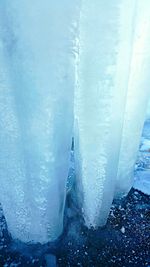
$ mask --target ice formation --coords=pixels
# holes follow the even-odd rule
[[[138,191],[142,191],[145,194],[150,195],[150,169],[143,171],[141,171],[137,172],[135,184],[134,182],[134,188],[140,190]]]
[[[101,1],[88,1],[82,1],[82,7],[80,21],[80,41],[78,65],[78,79],[76,87],[75,102],[75,129],[76,133],[75,144],[76,166],[80,195],[80,200],[83,204],[83,210],[85,221],[88,226],[97,226],[105,224],[114,195],[117,197],[128,192],[133,183],[133,172],[146,110],[149,93],[149,79],[150,57],[149,47],[150,37],[150,24],[149,20],[150,12],[150,1],[112,1],[108,3]]]
[[[79,2],[67,0],[53,2],[48,0],[44,1],[31,0],[13,1],[5,0],[1,2],[0,13],[0,133],[0,197],[9,230],[13,237],[25,242],[31,241],[43,243],[57,238],[62,231],[66,181],[68,173],[71,143],[73,128],[73,105],[75,62],[74,50],[78,17],[78,8]]]
[[[149,101],[146,115],[147,119],[150,119],[150,101]]]
[[[137,1],[137,6],[135,22],[135,27],[133,47],[132,57],[130,69],[130,74],[125,112],[123,128],[123,134],[120,154],[118,172],[117,179],[116,194],[122,194],[127,193],[133,184],[134,172],[134,167],[139,146],[141,136],[149,98],[150,94],[150,90],[149,85],[150,81],[149,77],[150,61],[150,53],[149,49],[150,37],[150,24],[149,20],[150,14],[150,1]]]
[[[150,118],[149,116],[144,125],[141,141],[140,147],[137,159],[135,171],[134,183],[133,186],[140,191],[141,191],[145,194],[150,195],[150,122],[149,118]],[[148,117],[149,107],[148,109],[147,115]]]
[[[95,226],[105,224],[114,195],[118,165],[119,154],[122,137],[122,130],[124,118],[124,114],[130,69],[130,64],[132,56],[133,44],[133,31],[135,23],[136,9],[136,1],[112,1],[108,3],[103,1],[92,1],[82,1],[82,8],[80,18],[80,26],[79,33],[80,41],[78,65],[78,79],[76,87],[75,102],[75,143],[76,165],[79,188],[81,195],[81,200],[83,203],[83,209],[85,221],[88,226]]]
[[[128,191],[132,183],[133,169],[140,138],[149,91],[148,84],[149,80],[150,56],[149,48],[150,38],[150,0],[114,0],[110,1],[94,0],[77,0],[73,1],[67,0],[58,1],[22,0],[1,0],[0,17],[0,157],[0,199],[9,230],[13,238],[17,238],[24,242],[39,242],[44,243],[56,239],[63,230],[63,216],[66,193],[66,184],[69,168],[70,151],[74,125],[74,138],[75,168],[77,180],[77,196],[83,211],[83,215],[87,226],[97,226],[105,224],[113,198]]]

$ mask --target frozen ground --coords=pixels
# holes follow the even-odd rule
[[[8,233],[4,217],[2,211],[0,214],[0,231],[1,235],[0,244],[0,267],[33,267],[44,267],[48,266],[53,267],[73,267],[77,266],[90,267],[139,267],[150,266],[150,197],[148,194],[150,163],[150,120],[145,123],[145,124],[135,172],[135,183],[128,196],[120,201],[114,202],[112,206],[107,224],[105,227],[94,230],[88,230],[84,225],[81,216],[80,208],[77,206],[74,194],[70,189],[73,181],[71,178],[68,187],[68,195],[66,203],[67,207],[65,213],[64,228],[64,232],[57,242],[46,244],[44,247],[39,244],[35,245],[24,245],[24,244],[12,241]],[[70,178],[73,172],[73,165],[70,174]]]

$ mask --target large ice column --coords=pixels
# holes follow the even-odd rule
[[[117,0],[107,1],[97,0],[93,1],[89,0],[83,1],[80,17],[79,56],[77,62],[77,80],[75,96],[75,153],[78,191],[80,191],[80,200],[82,204],[85,222],[87,226],[96,226],[105,224],[113,198],[116,178],[121,138],[124,111],[129,74],[129,69],[132,50],[132,35],[134,27],[135,11],[135,5],[136,1],[124,0],[123,1]]]
[[[19,239],[24,242],[45,242],[54,240],[61,233],[63,225],[63,216],[65,196],[65,188],[68,171],[72,135],[73,115],[74,59],[75,61],[74,51],[78,17],[79,0],[74,1],[66,0],[61,1],[19,0],[7,0],[1,1],[0,46],[0,72],[0,174],[0,198],[9,230],[13,237]]]
[[[123,131],[122,143],[121,147],[119,163],[117,180],[116,189],[116,197],[127,193],[133,184],[134,171],[134,167],[140,142],[140,138],[142,133],[142,129],[144,124],[148,102],[150,95],[150,78],[149,74],[150,66],[150,50],[149,46],[150,42],[150,0],[143,1],[141,0],[137,2],[137,10],[135,28],[134,37],[134,41],[132,59],[130,69],[130,75],[126,106],[124,122]]]

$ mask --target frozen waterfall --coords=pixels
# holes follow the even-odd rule
[[[114,197],[119,197],[129,191],[133,182],[133,172],[150,92],[149,86],[150,52],[149,46],[150,40],[150,0],[113,0],[109,1],[97,0],[64,0],[60,1],[44,0],[21,0],[1,0],[0,9],[0,150],[0,198],[9,231],[14,239],[18,239],[24,242],[44,243],[55,240],[61,233],[63,229],[63,217],[66,194],[66,184],[69,168],[71,141],[74,134],[74,144],[76,183],[76,196],[82,208],[85,224],[89,227],[97,227],[105,224]]]

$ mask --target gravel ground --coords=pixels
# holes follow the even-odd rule
[[[53,267],[57,266],[62,267],[77,266],[90,267],[94,267],[98,266],[103,267],[131,267],[138,266],[136,267],[150,266],[150,197],[132,188],[127,197],[118,202],[113,203],[110,213],[108,221],[105,227],[94,230],[89,230],[84,226],[79,214],[80,212],[73,202],[73,201],[70,195],[67,200],[69,208],[67,208],[64,233],[57,242],[43,246],[39,244],[35,245],[26,245],[12,241],[7,231],[4,218],[1,214],[1,226],[3,233],[0,244],[0,266],[8,267],[23,266],[23,267],[32,266],[48,266]],[[70,209],[72,205],[74,205],[74,209]]]

